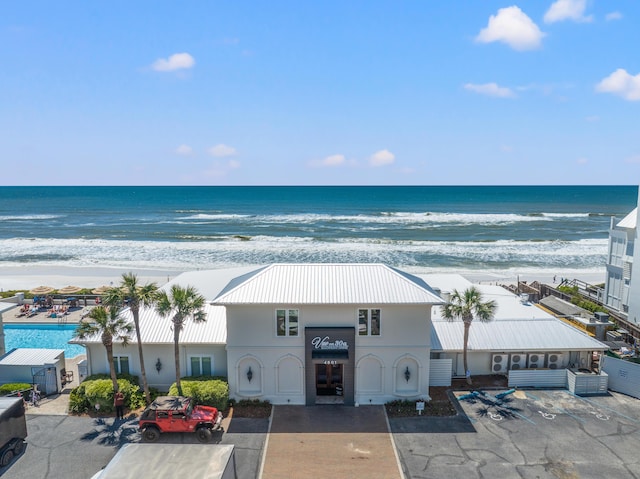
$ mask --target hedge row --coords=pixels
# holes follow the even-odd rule
[[[110,414],[114,412],[113,399],[114,393],[112,381],[109,375],[101,374],[88,377],[77,387],[70,392],[69,412],[81,414],[91,412]],[[205,376],[207,377],[189,377],[181,379],[183,395],[193,397],[197,404],[214,406],[220,410],[224,410],[228,407],[229,399],[229,390],[226,378]],[[125,408],[132,410],[138,409],[145,406],[144,394],[138,385],[138,380],[137,376],[121,375],[117,380],[119,388],[125,396]],[[174,382],[167,395],[178,395],[177,387]],[[152,388],[151,393],[152,399],[158,396],[159,392]]]
[[[31,389],[32,385],[28,383],[8,383],[0,386],[0,396],[5,396],[9,395],[18,391],[23,391]]]
[[[229,388],[226,378],[220,377],[213,378],[208,376],[192,377],[181,378],[181,384],[184,396],[193,397],[197,404],[213,406],[222,411],[227,409],[229,401]],[[175,382],[171,387],[168,393],[170,396],[179,395]]]

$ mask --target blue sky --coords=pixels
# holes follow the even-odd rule
[[[350,1],[302,2],[194,1],[115,1],[105,2],[5,1],[0,19],[0,143],[4,185],[182,185],[539,184],[637,184],[640,180],[640,4],[637,0],[481,1]]]

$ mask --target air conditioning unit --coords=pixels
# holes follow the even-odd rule
[[[563,355],[559,353],[549,353],[548,357],[547,367],[550,369],[558,369],[562,367],[563,357]]]
[[[508,362],[509,356],[506,354],[494,354],[492,358],[492,374],[505,373],[508,371]]]
[[[544,368],[545,358],[545,354],[543,353],[530,353],[528,359],[528,368],[536,369],[540,368]]]
[[[510,359],[510,369],[513,370],[523,369],[527,367],[527,354],[517,353],[515,354],[511,354]]]

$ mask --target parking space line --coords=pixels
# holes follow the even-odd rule
[[[557,407],[556,409],[563,414],[565,414],[571,417],[579,422],[583,423],[583,425],[587,421],[571,413],[563,408]]]
[[[573,396],[581,400],[581,401],[589,403],[589,404],[601,409],[605,409],[619,416],[636,423],[640,423],[637,419],[632,418],[621,413],[614,409],[596,402],[569,392]]]

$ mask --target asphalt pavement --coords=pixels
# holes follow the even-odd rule
[[[275,464],[268,454],[277,453],[275,460],[296,471],[300,477],[322,476],[323,465],[314,461],[313,468],[303,460],[305,440],[312,441],[313,451],[324,451],[326,455],[308,457],[331,459],[331,450],[342,447],[341,460],[364,466],[344,470],[334,469],[332,477],[366,478],[381,477],[371,473],[369,454],[380,453],[390,457],[394,452],[384,444],[384,436],[393,441],[405,479],[442,478],[594,478],[640,479],[640,405],[637,399],[615,393],[604,396],[577,397],[564,390],[520,390],[499,400],[495,391],[459,401],[460,415],[448,418],[421,417],[389,418],[387,426],[379,420],[379,408],[344,408],[340,412],[346,419],[331,418],[331,407],[320,407],[314,419],[321,419],[317,430],[313,427],[313,408],[294,408],[282,407],[273,414],[274,424],[268,419],[233,418],[225,423],[225,431],[214,435],[214,443],[235,444],[238,478],[261,478],[263,464]],[[69,416],[58,408],[53,400],[27,412],[28,437],[26,450],[7,467],[0,470],[2,478],[57,479],[87,479],[107,464],[122,444],[140,441],[136,417],[118,421],[112,417],[98,418]],[[197,443],[196,437],[188,434],[165,434],[159,440],[168,443]],[[365,443],[367,433],[377,435],[376,439]],[[401,473],[396,469],[389,477],[399,477]],[[367,449],[363,445],[374,445],[379,449]],[[279,476],[269,469],[270,478]]]

